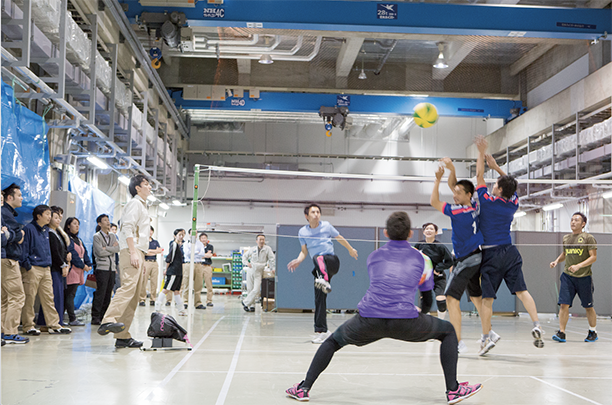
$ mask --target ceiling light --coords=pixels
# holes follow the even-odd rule
[[[363,80],[367,79],[367,76],[364,70],[365,69],[362,69],[358,76],[358,79]]]
[[[612,198],[612,191],[609,191],[602,194],[602,196],[603,198],[608,199]]]
[[[98,168],[103,169],[108,169],[109,167],[107,163],[99,158],[94,156],[89,156],[85,159]]]
[[[118,179],[120,182],[127,186],[129,186],[130,182],[130,180],[127,176],[123,175],[120,175]]]
[[[157,198],[155,196],[151,194],[151,196],[150,194],[147,198],[148,201],[153,202],[157,201]]]
[[[169,210],[170,207],[165,203],[161,203],[160,202],[159,207],[165,210]]]
[[[546,205],[541,208],[545,211],[550,211],[558,209],[563,207],[563,204],[559,203],[555,203],[547,205]]]
[[[518,211],[514,214],[514,218],[519,218],[527,215],[528,214],[524,211]]]
[[[274,63],[273,59],[272,58],[269,54],[264,54],[260,57],[259,62],[261,64],[270,64]]]
[[[439,54],[437,59],[433,66],[435,68],[441,69],[448,68],[448,64],[447,64],[443,53],[444,49],[444,43],[440,42],[437,45],[439,50]]]

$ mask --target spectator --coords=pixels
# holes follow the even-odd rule
[[[102,319],[110,303],[115,282],[115,277],[116,265],[114,259],[114,255],[119,252],[119,245],[115,235],[110,232],[110,222],[107,214],[102,214],[95,219],[100,229],[93,237],[93,254],[95,258],[96,264],[94,271],[97,283],[97,287],[93,294],[92,313],[91,325],[100,325]]]
[[[141,287],[140,302],[140,306],[144,306],[145,304],[147,292],[147,283],[150,278],[150,306],[156,305],[155,304],[157,293],[158,270],[159,271],[157,260],[157,254],[161,254],[163,250],[157,240],[153,239],[154,232],[154,228],[150,226],[149,247],[147,254],[145,257],[144,270],[144,275]]]
[[[246,267],[247,283],[247,297],[242,302],[244,310],[248,312],[255,312],[254,304],[260,295],[264,268],[267,266],[271,269],[275,269],[275,256],[270,247],[266,244],[265,235],[261,234],[256,236],[257,245],[249,249],[243,258],[243,263]]]
[[[35,328],[35,314],[34,307],[36,296],[39,296],[41,307],[49,323],[48,334],[70,334],[71,330],[60,325],[59,316],[54,306],[52,279],[50,269],[52,262],[51,252],[49,242],[49,230],[47,226],[51,220],[51,208],[46,205],[37,205],[33,211],[33,220],[24,227],[24,240],[22,246],[22,257],[20,261],[24,288],[26,297],[22,317],[23,329],[27,335],[40,335],[40,330]]]
[[[70,239],[60,226],[63,215],[63,209],[57,206],[51,206],[52,217],[49,226],[49,242],[51,253],[52,262],[51,267],[51,273],[53,288],[53,293],[55,308],[58,314],[60,325],[64,326],[63,317],[65,308],[64,307],[65,293],[66,283],[65,279],[70,269],[71,254],[67,252],[70,244]],[[44,312],[41,307],[38,317],[37,324],[42,326],[46,326],[46,322],[44,316]]]
[[[2,333],[2,339],[8,343],[17,344],[24,344],[29,342],[29,338],[18,335],[18,328],[22,311],[25,301],[25,295],[19,265],[22,251],[21,246],[24,234],[22,227],[15,219],[17,215],[16,208],[21,207],[23,198],[20,188],[17,184],[12,184],[2,191],[4,202],[1,209],[2,223],[8,230],[6,245],[2,252],[1,269],[1,293],[2,301],[1,305]]]
[[[173,294],[179,316],[187,316],[187,311],[183,307],[183,301],[180,294],[180,290],[182,282],[183,272],[183,251],[181,248],[184,239],[185,233],[184,229],[176,229],[174,232],[174,241],[171,242],[168,254],[166,258],[166,269],[163,274],[166,276],[163,288],[156,300],[155,306],[155,310],[159,312],[167,296]]]
[[[136,175],[130,179],[129,190],[132,198],[124,207],[119,234],[120,252],[120,266],[122,274],[122,285],[115,294],[98,330],[99,335],[105,335],[113,331],[116,339],[115,348],[140,348],[143,343],[132,338],[129,331],[139,299],[141,280],[143,270],[144,256],[148,250],[148,239],[150,228],[150,220],[146,200],[151,193],[151,186],[145,175]]]
[[[71,268],[66,279],[67,284],[65,298],[65,306],[69,316],[69,326],[84,326],[85,324],[76,318],[75,311],[74,300],[78,286],[84,284],[85,280],[84,273],[90,271],[92,264],[85,246],[82,241],[78,236],[80,225],[80,221],[74,217],[70,217],[65,221],[64,229],[71,241],[68,250],[71,255]]]

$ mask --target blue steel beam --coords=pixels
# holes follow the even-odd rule
[[[433,104],[437,109],[440,116],[472,117],[484,117],[508,119],[512,115],[510,109],[522,107],[521,101],[509,100],[485,99],[424,97],[359,95],[350,95],[349,111],[354,114],[388,114],[411,115],[415,106],[423,101]],[[260,92],[260,99],[252,99],[248,97],[240,98],[230,97],[223,101],[195,100],[186,100],[176,93],[172,95],[178,108],[190,109],[244,111],[258,110],[266,112],[278,111],[285,112],[318,112],[321,106],[336,106],[338,94],[300,93]]]
[[[349,31],[415,34],[448,35],[515,36],[524,37],[591,40],[599,37],[605,32],[612,32],[612,11],[603,9],[573,9],[561,8],[419,3],[384,3],[368,1],[271,0],[265,1],[241,0],[226,0],[224,5],[212,5],[200,0],[193,8],[159,7],[143,7],[136,1],[123,1],[128,7],[126,14],[132,21],[143,12],[168,12],[176,10],[186,14],[189,26],[223,27],[336,31]]]

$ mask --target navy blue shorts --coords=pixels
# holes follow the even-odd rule
[[[593,308],[593,298],[594,286],[591,276],[581,277],[573,277],[563,272],[560,278],[561,282],[560,284],[558,305],[566,304],[571,307],[576,294],[578,295],[581,301],[582,307],[587,308]]]
[[[504,280],[508,288],[513,295],[518,292],[527,290],[522,271],[522,258],[515,245],[507,244],[484,249],[482,254],[481,277],[482,298],[497,298],[496,293],[501,285]]]

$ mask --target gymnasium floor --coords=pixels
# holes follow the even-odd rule
[[[297,402],[285,396],[284,390],[302,379],[318,346],[311,343],[313,314],[262,313],[259,307],[253,315],[243,312],[237,296],[215,296],[215,308],[196,312],[192,342],[194,351],[143,351],[132,349],[114,350],[112,335],[101,337],[89,326],[73,329],[73,335],[61,336],[43,334],[24,346],[8,345],[2,348],[2,403],[6,405],[103,404],[247,404],[251,405],[292,404]],[[461,403],[507,405],[534,404],[578,405],[583,404],[608,405],[612,403],[608,384],[612,384],[612,322],[608,319],[598,319],[599,342],[583,343],[587,328],[586,318],[571,319],[567,329],[568,343],[562,344],[550,340],[557,327],[556,318],[549,316],[542,317],[546,347],[535,349],[530,338],[531,323],[528,317],[493,317],[493,326],[503,338],[485,359],[478,357],[479,319],[464,315],[464,338],[471,352],[460,356],[458,367],[459,381],[481,382],[485,385],[481,392]],[[311,392],[311,404],[446,404],[437,342],[412,343],[385,340],[362,348],[348,347],[338,352]],[[145,339],[152,307],[138,307],[132,330],[134,338]],[[353,315],[335,314],[327,318],[332,330]]]

